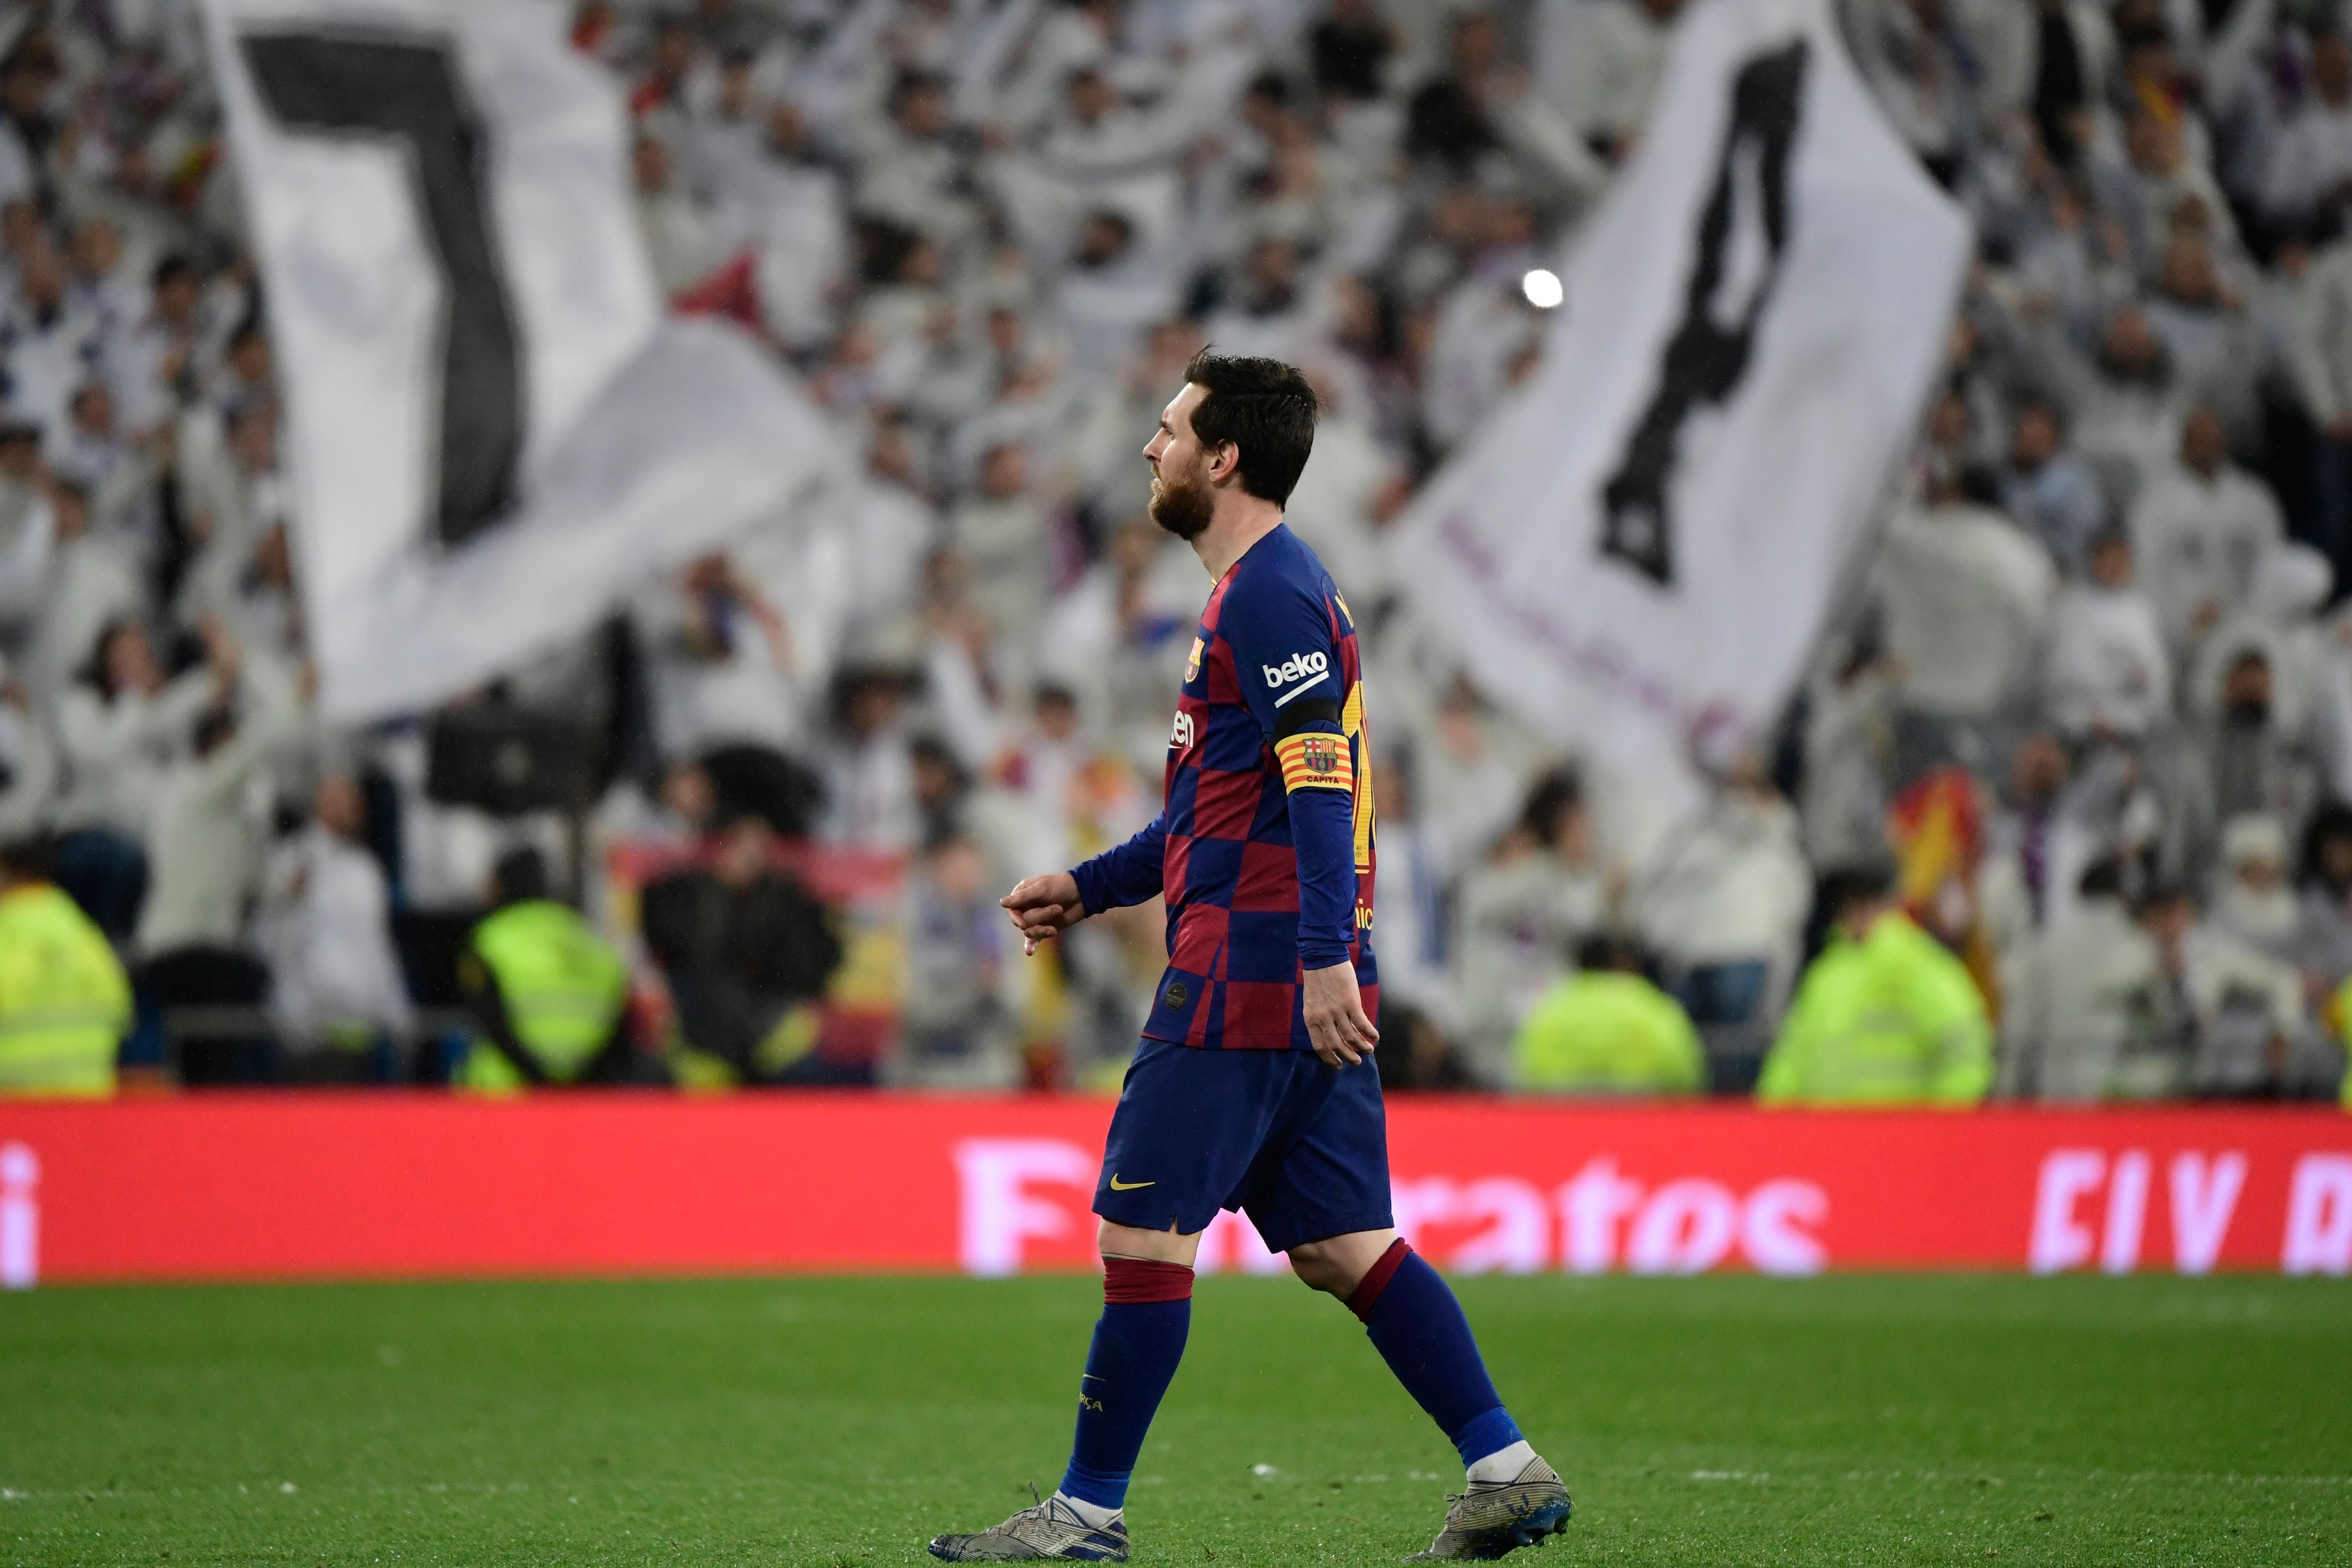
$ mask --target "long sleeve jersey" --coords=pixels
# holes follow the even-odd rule
[[[1162,814],[1129,841],[1073,869],[1087,913],[1166,896],[1169,961],[1142,1033],[1149,1038],[1209,1049],[1312,1050],[1302,1015],[1304,971],[1353,962],[1368,1015],[1377,1013],[1377,976],[1370,943],[1375,862],[1370,757],[1356,630],[1348,606],[1313,551],[1284,525],[1253,544],[1212,591],[1192,646],[1170,741]]]

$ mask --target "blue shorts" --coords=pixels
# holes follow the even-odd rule
[[[1145,1038],[1125,1077],[1092,1207],[1095,1214],[1114,1223],[1148,1230],[1194,1233],[1206,1228],[1220,1208],[1245,1211],[1269,1249],[1279,1253],[1299,1244],[1392,1225],[1383,1107],[1377,1071],[1370,1061],[1335,1070],[1307,1051],[1202,1050]]]

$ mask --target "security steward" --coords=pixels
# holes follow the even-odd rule
[[[2331,995],[2323,1011],[2324,1022],[2337,1044],[2346,1052],[2347,1065],[2339,1083],[2338,1098],[2343,1109],[2352,1113],[2352,977],[2347,977]]]
[[[1623,938],[1601,934],[1585,939],[1577,952],[1577,972],[1557,982],[1532,1008],[1517,1032],[1514,1088],[1521,1092],[1576,1094],[1661,1095],[1696,1093],[1705,1087],[1706,1071],[1702,1041],[1684,1008],[1643,976],[1639,953]]]
[[[118,1047],[132,1019],[131,991],[121,963],[102,933],[70,898],[49,880],[49,852],[46,841],[33,840],[0,846],[0,1095],[104,1096],[115,1092]]]
[[[1993,1033],[1983,998],[1962,962],[1903,913],[1894,896],[1891,867],[1833,873],[1820,893],[1831,916],[1832,941],[1806,973],[1761,1072],[1757,1097],[1768,1104],[1969,1106],[1983,1101],[1994,1076]]]
[[[513,1093],[535,1087],[628,1081],[635,1062],[626,1024],[627,971],[622,957],[572,907],[550,898],[548,870],[537,851],[521,847],[501,857],[493,873],[489,899],[494,911],[475,928],[458,967],[459,979],[476,1016],[479,1030],[457,1077],[457,1087],[479,1093]]]

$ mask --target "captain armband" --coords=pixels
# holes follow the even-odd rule
[[[1274,748],[1280,764],[1286,793],[1303,789],[1328,789],[1352,794],[1354,784],[1350,744],[1345,734],[1312,727],[1322,724],[1338,725],[1341,716],[1339,705],[1328,697],[1315,696],[1291,701],[1277,715]]]
[[[1301,732],[1276,742],[1286,793],[1306,789],[1328,789],[1352,795],[1355,785],[1350,745],[1346,736],[1326,731]]]

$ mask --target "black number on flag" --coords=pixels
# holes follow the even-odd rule
[[[1633,432],[1616,474],[1603,486],[1601,550],[1664,585],[1674,581],[1673,521],[1668,493],[1683,426],[1701,405],[1724,403],[1746,373],[1757,326],[1779,270],[1788,231],[1788,161],[1798,125],[1809,47],[1803,38],[1748,60],[1733,78],[1731,119],[1712,196],[1702,213],[1683,321],[1666,343],[1657,392]],[[1749,173],[1767,252],[1745,300],[1720,300],[1743,169]],[[1727,308],[1735,314],[1727,326],[1719,318]]]
[[[488,210],[485,129],[465,93],[451,44],[363,34],[247,34],[238,41],[263,102],[289,130],[313,136],[390,138],[404,143],[413,191],[444,281],[439,421],[437,536],[444,546],[457,546],[494,523],[513,502],[524,421],[519,335]]]

